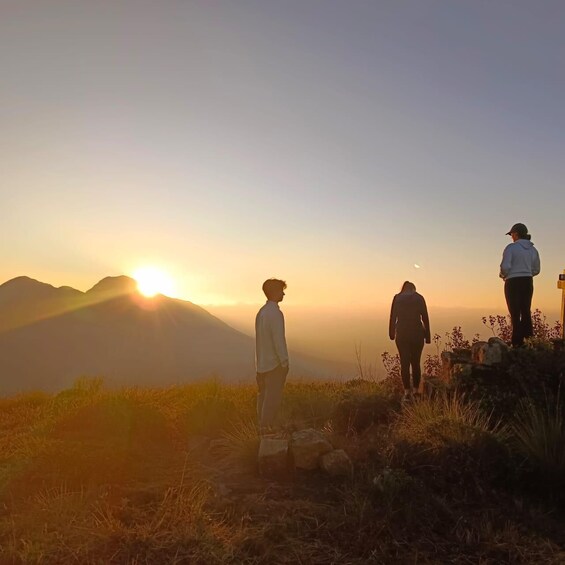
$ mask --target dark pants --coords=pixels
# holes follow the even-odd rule
[[[505,296],[512,323],[512,346],[519,346],[523,345],[524,339],[533,335],[531,313],[531,305],[533,293],[533,277],[518,277],[505,280]]]
[[[401,365],[401,373],[403,384],[405,389],[411,389],[410,367],[412,369],[412,379],[414,388],[418,390],[421,376],[420,360],[424,345],[424,337],[414,336],[408,337],[397,337],[395,341],[399,352]]]

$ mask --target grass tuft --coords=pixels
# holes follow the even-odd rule
[[[544,406],[526,401],[522,401],[519,406],[511,425],[515,448],[538,473],[543,484],[552,489],[565,486],[565,421],[559,399],[552,399],[548,397]]]

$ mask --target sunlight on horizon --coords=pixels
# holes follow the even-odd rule
[[[171,276],[163,270],[156,267],[148,266],[137,269],[133,274],[133,277],[137,282],[139,292],[145,296],[150,298],[160,294],[171,297],[174,297],[175,285]]]

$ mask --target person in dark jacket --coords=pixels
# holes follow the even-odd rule
[[[413,392],[418,394],[421,374],[420,360],[424,345],[431,342],[429,317],[424,297],[416,292],[416,287],[412,282],[406,281],[403,285],[400,293],[395,295],[392,303],[389,327],[389,336],[391,340],[395,340],[399,353],[401,365],[401,374],[405,392],[404,397],[406,401],[413,398]],[[410,367],[412,371],[412,380],[410,373]]]

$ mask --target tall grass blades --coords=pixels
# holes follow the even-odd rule
[[[213,449],[214,453],[218,458],[222,465],[228,468],[242,468],[248,471],[253,471],[256,467],[259,444],[259,437],[257,427],[253,421],[242,420],[242,421],[234,423],[231,429],[223,431],[220,439],[216,441]]]
[[[476,440],[482,435],[495,435],[500,438],[506,435],[506,429],[498,422],[492,422],[490,416],[480,409],[477,403],[465,401],[463,397],[455,394],[450,397],[446,396],[415,403],[405,407],[398,421],[397,429],[402,437],[411,441],[431,444],[433,446],[440,446],[450,442],[459,443],[468,443]]]
[[[494,486],[507,481],[511,468],[510,454],[505,442],[508,433],[506,427],[494,420],[474,402],[468,402],[461,396],[455,395],[421,401],[404,408],[395,425],[395,437],[390,454],[391,466],[401,466],[425,480],[440,492],[464,491],[465,495],[479,499]]]
[[[527,460],[530,465],[534,465],[540,474],[540,478],[551,488],[559,487],[565,485],[565,424],[562,407],[558,397],[554,398],[547,395],[545,405],[539,405],[525,400],[521,402],[511,426],[516,448]]]

